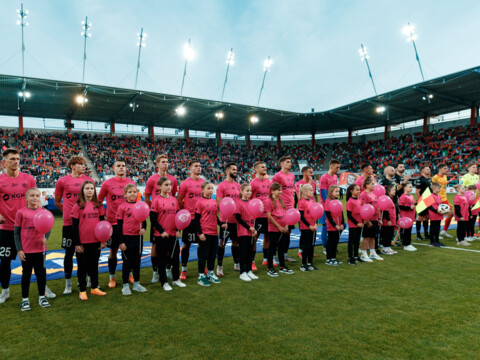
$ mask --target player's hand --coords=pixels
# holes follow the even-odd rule
[[[404,176],[404,180],[407,181],[411,178],[411,175],[407,174]]]
[[[84,252],[83,246],[79,245],[75,246],[75,248],[77,253],[83,254]]]
[[[43,245],[46,245],[47,243],[47,238],[45,237],[43,237],[42,242]]]
[[[464,221],[466,220],[462,217],[458,220],[463,221]]]
[[[227,229],[228,228],[228,224],[226,223],[225,223],[221,225],[222,229]]]
[[[364,228],[364,223],[359,223],[356,225],[360,228]]]
[[[4,216],[0,214],[0,224],[6,223],[5,222],[5,217]]]
[[[127,249],[127,248],[125,244],[126,243],[121,243],[119,247],[121,251],[126,251]]]
[[[254,238],[257,234],[257,232],[254,228],[252,231],[252,235]]]
[[[392,226],[392,222],[390,221],[388,221],[387,224],[388,226]]]
[[[204,234],[200,234],[199,237],[200,240],[202,241],[206,241],[206,236]]]
[[[107,242],[101,242],[101,249],[103,249],[107,246]]]
[[[22,262],[25,262],[26,260],[24,252],[21,250],[17,252],[17,253],[19,257]]]
[[[372,223],[369,221],[368,220],[366,224],[368,228],[372,227]]]
[[[284,233],[288,233],[288,230],[289,232],[288,226],[286,226],[283,228],[278,229],[280,230],[280,232]]]
[[[144,235],[146,233],[146,229],[142,228],[139,233],[139,235]]]
[[[410,207],[412,210],[415,209],[415,205],[411,205],[413,206]]]
[[[167,238],[168,236],[168,234],[164,231],[161,235],[162,238]]]

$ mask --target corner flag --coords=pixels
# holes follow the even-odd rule
[[[435,200],[429,188],[427,188],[418,200],[416,207],[417,214],[418,213],[420,213],[435,203]]]

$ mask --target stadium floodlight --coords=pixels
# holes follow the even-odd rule
[[[386,107],[384,106],[378,106],[375,111],[378,113],[384,113],[386,111]]]
[[[195,54],[193,48],[193,46],[190,39],[189,38],[187,43],[185,43],[184,48],[185,62],[183,75],[182,80],[181,91],[180,95],[183,95],[184,82],[186,74],[187,68],[188,60],[193,59],[193,58]]]
[[[182,116],[186,115],[187,110],[186,109],[183,105],[181,105],[175,109],[175,111],[178,116]]]
[[[22,54],[22,73],[23,77],[25,75],[24,68],[24,55],[25,51],[24,36],[24,28],[29,25],[28,24],[25,20],[28,14],[28,10],[24,10],[23,5],[21,2],[21,6],[20,10],[17,10],[18,17],[20,17],[20,20],[17,20],[17,25],[20,25],[21,27]]]
[[[256,115],[252,115],[250,118],[250,122],[253,124],[258,123],[259,119]]]
[[[27,99],[31,97],[31,93],[27,91],[20,91],[18,94],[19,97],[24,97],[22,98]]]
[[[270,70],[273,63],[273,60],[272,60],[269,55],[268,58],[264,61],[264,65],[263,70],[264,74],[260,91],[257,103],[257,107],[258,106],[260,101],[263,90],[266,77],[266,74],[271,71]]]
[[[229,67],[234,64],[234,57],[235,55],[233,51],[233,48],[231,48],[227,55],[227,62],[226,60],[227,66],[226,73],[224,83],[222,92],[221,101],[223,101],[224,93],[228,77]]]
[[[142,27],[140,33],[137,33],[138,40],[137,45],[139,48],[137,63],[136,75],[135,80],[135,87],[133,88],[137,89],[138,75],[140,67],[140,61],[141,53],[141,49],[146,46],[145,41],[147,34],[143,32],[143,28]]]
[[[86,103],[88,102],[88,98],[87,98],[83,95],[78,95],[75,100],[76,100],[77,104],[82,105],[82,106]]]
[[[361,43],[361,48],[359,49],[359,53],[362,61],[365,61],[372,84],[375,94],[376,95],[377,95],[377,91],[375,86],[372,74],[368,62],[369,56],[367,52],[367,48],[362,44]]]
[[[220,120],[224,118],[224,113],[221,111],[219,111],[215,113],[215,117],[219,120]]]
[[[86,50],[87,38],[91,37],[91,33],[87,31],[91,28],[92,24],[88,22],[88,17],[86,16],[84,21],[81,22],[82,26],[82,30],[81,34],[84,38],[84,49],[83,64],[82,79],[82,83],[84,83],[85,71],[85,65],[87,57]]]
[[[412,42],[414,48],[416,59],[418,63],[422,79],[423,82],[424,80],[424,76],[419,57],[415,41],[416,40],[418,36],[415,34],[414,30],[414,26],[409,23],[404,27],[403,31],[407,37],[407,42]]]

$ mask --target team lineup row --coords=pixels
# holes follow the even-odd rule
[[[202,168],[200,162],[192,159],[189,164],[190,177],[178,185],[176,178],[168,173],[169,161],[165,154],[156,158],[158,173],[149,178],[145,191],[145,202],[150,206],[153,282],[160,282],[164,290],[172,290],[167,278],[172,278],[172,285],[184,287],[191,244],[198,243],[198,284],[208,286],[212,283],[219,283],[223,273],[223,261],[226,242],[231,239],[235,270],[240,270],[240,279],[250,281],[258,279],[254,260],[256,240],[263,233],[263,265],[267,266],[269,276],[278,277],[278,273],[293,274],[285,262],[295,261],[288,256],[292,226],[285,222],[285,212],[296,205],[300,213],[300,252],[302,260],[301,271],[319,270],[313,264],[315,239],[318,227],[316,219],[310,212],[311,205],[318,201],[323,205],[325,212],[318,222],[323,225],[321,234],[327,265],[341,265],[336,256],[340,235],[347,225],[349,229],[348,264],[383,260],[377,252],[379,248],[378,237],[380,232],[383,247],[382,253],[388,255],[396,253],[390,246],[399,215],[416,221],[418,235],[422,224],[434,247],[444,245],[439,242],[440,225],[443,215],[439,211],[439,205],[446,202],[446,193],[448,166],[440,165],[438,174],[430,181],[430,167],[422,166],[420,178],[415,180],[417,199],[428,189],[432,191],[435,202],[415,218],[415,202],[408,176],[403,176],[404,166],[400,163],[396,169],[387,165],[381,184],[392,201],[392,207],[383,211],[379,209],[372,167],[367,164],[362,165],[362,174],[347,190],[346,222],[343,213],[330,208],[331,202],[339,197],[337,172],[341,169],[339,160],[330,161],[328,172],[321,177],[319,184],[314,183],[312,168],[302,168],[303,179],[295,183],[295,177],[290,171],[292,165],[291,158],[286,156],[279,159],[280,171],[269,180],[265,163],[260,161],[254,164],[255,177],[250,184],[237,184],[237,167],[233,162],[225,166],[226,179],[217,186],[216,200],[212,200],[213,184],[201,178]],[[117,251],[121,250],[123,262],[123,295],[131,295],[129,281],[133,282],[133,291],[147,291],[140,283],[140,259],[147,222],[139,222],[132,214],[138,191],[134,182],[126,177],[126,163],[118,158],[113,165],[114,177],[104,182],[97,196],[93,180],[85,175],[85,158],[74,155],[67,164],[72,173],[59,179],[55,191],[55,204],[63,214],[63,235],[62,246],[65,250],[64,267],[66,283],[64,295],[72,294],[73,257],[76,252],[78,268],[79,299],[87,300],[87,273],[93,295],[107,295],[98,287],[98,264],[101,248],[110,247],[108,262],[110,276],[109,287],[116,288]],[[11,272],[11,262],[18,254],[22,263],[22,310],[30,309],[28,294],[32,267],[36,273],[41,306],[49,306],[47,298],[56,296],[46,287],[46,275],[43,267],[46,237],[35,229],[33,222],[34,213],[40,210],[40,195],[32,176],[19,171],[20,155],[16,149],[7,149],[2,153],[6,172],[0,176],[0,278],[2,288],[0,304],[10,297],[9,287]],[[465,198],[463,185],[458,185],[454,211],[448,211],[443,236],[451,236],[446,232],[453,214],[458,222],[459,245],[469,244],[463,240],[466,235],[473,235],[476,215]],[[113,226],[113,233],[108,242],[100,243],[91,230],[105,218]],[[185,209],[191,214],[192,221],[180,234],[175,225],[175,215],[181,209]],[[236,213],[217,218],[221,200],[228,197],[235,199]],[[475,164],[471,164],[467,175],[461,180],[465,186],[475,186],[478,182]],[[249,201],[255,198],[261,200],[264,208],[260,216],[254,218],[248,210]],[[410,226],[402,235],[404,250],[413,251]],[[374,212],[365,219],[360,209],[366,204],[372,205]],[[180,270],[180,235],[183,241]],[[430,218],[431,234],[428,234],[428,218]],[[107,204],[106,211],[102,205],[104,198]],[[321,195],[317,199],[317,186]],[[359,248],[362,236],[361,255]]]

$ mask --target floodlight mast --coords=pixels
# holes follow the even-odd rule
[[[271,66],[273,62],[270,57],[269,55],[268,57],[264,62],[264,69],[263,67],[264,74],[260,91],[259,96],[257,103],[257,107],[258,106],[260,101],[263,90],[266,77],[266,74],[271,71],[270,70]]]
[[[87,38],[92,36],[90,35],[92,34],[88,33],[88,29],[93,25],[90,23],[88,23],[88,18],[86,15],[85,21],[82,21],[82,28],[83,30],[81,34],[84,38],[84,47],[83,64],[82,79],[82,83],[84,83],[85,73],[85,68],[87,56],[86,51]]]
[[[24,55],[25,51],[24,36],[24,27],[28,26],[28,23],[24,21],[28,14],[28,10],[24,11],[23,4],[22,2],[20,10],[17,10],[17,13],[21,20],[17,20],[17,24],[21,26],[21,31],[22,51],[22,76],[25,76],[24,67]]]
[[[368,62],[369,56],[367,52],[367,48],[362,44],[361,43],[361,48],[359,51],[360,56],[362,61],[365,61],[372,84],[375,94],[376,95],[377,95],[377,91],[375,86],[372,74]]]
[[[136,75],[135,80],[135,87],[133,88],[137,89],[138,76],[140,65],[141,51],[142,47],[144,47],[146,46],[145,41],[145,37],[148,35],[143,33],[143,28],[141,28],[141,32],[137,34],[138,38],[138,42],[137,45],[139,48],[137,63]]]
[[[222,92],[221,101],[223,101],[223,100],[225,89],[227,82],[229,69],[230,65],[233,65],[234,63],[234,54],[233,49],[232,47],[227,56],[227,62],[226,60],[227,66],[225,78],[225,79]]]
[[[187,43],[184,46],[185,63],[184,68],[183,76],[182,78],[181,91],[180,95],[183,95],[184,82],[186,75],[188,60],[193,57],[194,53],[193,52],[193,48],[191,44],[191,39],[189,38]]]
[[[407,36],[407,41],[409,42],[411,41],[413,45],[415,53],[416,59],[418,63],[422,79],[423,82],[425,80],[418,52],[416,47],[415,40],[417,39],[417,35],[414,32],[414,26],[409,23],[408,24],[404,29],[404,32]]]

